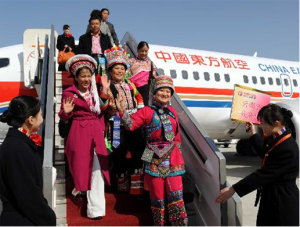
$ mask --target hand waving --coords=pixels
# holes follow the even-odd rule
[[[102,82],[102,84],[103,88],[108,89],[109,89],[111,81],[109,80],[107,75],[105,74],[103,74],[101,78]]]
[[[63,108],[65,113],[68,114],[72,112],[74,108],[75,104],[74,103],[74,98],[72,97],[68,97],[68,98],[63,100]]]

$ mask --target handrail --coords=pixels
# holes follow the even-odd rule
[[[49,54],[48,68],[47,87],[46,113],[45,114],[45,127],[44,148],[44,161],[43,166],[46,167],[52,167],[53,165],[53,158],[54,138],[54,113],[55,115],[54,106],[54,95],[55,85],[54,87],[55,72],[54,67],[55,67],[54,63],[55,49],[54,25],[51,25],[50,45]]]
[[[39,100],[40,98],[41,107],[43,116],[45,116],[46,112],[46,103],[47,85],[48,61],[48,51],[49,53],[48,46],[49,38],[47,34],[45,37],[45,40],[44,55],[42,69],[41,84],[40,91],[41,89]],[[38,133],[42,135],[44,139],[44,124],[42,124],[40,128]]]
[[[54,27],[55,26],[51,25],[51,32],[50,37],[46,36],[46,39],[49,39],[50,43],[50,48],[47,47],[49,42],[45,42],[45,47],[43,67],[43,71],[41,93],[41,100],[42,108],[44,116],[44,123],[42,128],[43,136],[44,159],[43,164],[43,193],[49,204],[53,208],[55,207],[56,201],[54,181],[56,177],[56,170],[53,166],[54,146],[55,137],[54,133],[55,121],[54,122],[55,115],[54,106],[55,76],[55,64],[54,60],[55,54],[55,44]]]

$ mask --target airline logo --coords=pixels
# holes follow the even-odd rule
[[[259,63],[258,66],[259,67],[261,71],[268,72],[274,72],[287,73],[300,74],[300,68],[296,67],[297,68],[293,67],[287,67],[287,68],[284,66],[273,65],[263,64]]]
[[[238,96],[245,97],[251,99],[256,99],[256,95],[255,94],[251,94],[247,92],[241,91],[239,91],[238,94]]]
[[[246,70],[250,70],[250,68],[245,60],[226,58],[221,57],[221,58],[203,55],[187,55],[183,53],[176,53],[172,52],[170,55],[170,52],[156,51],[155,50],[155,55],[158,60],[163,60],[166,64],[169,60],[173,60],[178,64],[182,64],[201,65],[213,67],[228,68],[241,69]]]

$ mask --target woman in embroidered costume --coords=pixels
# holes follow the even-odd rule
[[[93,58],[88,55],[77,55],[69,59],[66,64],[66,68],[74,77],[76,84],[68,88],[63,92],[61,109],[58,115],[62,121],[67,121],[73,119],[71,128],[67,138],[65,149],[69,164],[69,168],[74,180],[75,187],[72,193],[75,196],[80,193],[86,192],[88,202],[87,207],[87,217],[98,219],[105,215],[105,211],[104,182],[109,185],[108,157],[108,153],[105,144],[103,131],[105,130],[101,121],[101,109],[104,110],[106,108],[100,107],[100,102],[95,80],[94,72],[97,67],[97,63]],[[101,86],[109,86],[106,82],[107,80],[106,75],[103,75],[104,81]]]
[[[105,51],[105,55],[107,59],[107,65],[108,71],[112,78],[109,89],[103,88],[101,91],[101,100],[107,108],[110,121],[111,140],[112,144],[115,170],[117,174],[118,191],[130,191],[134,195],[142,194],[143,190],[143,182],[141,178],[142,161],[140,160],[144,144],[142,142],[142,134],[140,129],[133,132],[128,132],[124,130],[123,123],[120,119],[117,110],[115,100],[118,96],[123,97],[123,101],[126,108],[132,115],[138,108],[142,108],[144,106],[142,97],[138,92],[134,84],[129,81],[124,79],[128,63],[128,55],[124,49],[120,46],[114,47]],[[126,161],[127,150],[131,152],[132,160],[132,164],[129,166]],[[130,185],[129,172],[131,173],[131,183]]]
[[[293,115],[292,112],[275,104],[269,104],[261,109],[258,114],[257,119],[260,120],[260,128],[262,129],[264,140],[258,135],[252,123],[246,123],[246,130],[251,135],[250,140],[252,144],[262,159],[261,168],[238,182],[232,186],[221,190],[216,200],[217,203],[225,203],[235,192],[241,197],[257,189],[257,194],[255,206],[260,202],[257,218],[257,226],[299,226],[299,190],[296,184],[296,179],[299,173],[299,148],[292,136],[292,132],[285,126]]]
[[[0,122],[7,123],[10,127],[6,137],[0,147],[0,197],[3,204],[3,210],[1,215],[0,226],[30,226],[34,225],[41,226],[56,226],[56,216],[54,212],[48,204],[43,194],[43,177],[42,173],[43,159],[43,152],[40,146],[42,145],[41,136],[36,133],[43,121],[39,100],[34,97],[28,96],[18,96],[11,101],[8,108],[0,117]]]
[[[124,108],[122,97],[118,96],[117,103],[118,109],[125,123],[126,129],[131,131],[144,125],[146,129],[146,136],[147,144],[142,157],[145,168],[145,180],[148,185],[150,193],[151,205],[154,221],[154,225],[165,225],[164,217],[166,208],[168,211],[170,225],[187,225],[187,215],[183,199],[183,193],[182,176],[185,172],[185,166],[182,154],[180,148],[181,142],[179,125],[176,110],[170,106],[168,104],[174,91],[173,82],[169,76],[162,75],[156,77],[153,89],[153,105],[141,109],[136,113],[130,116]]]
[[[156,71],[152,61],[149,60],[148,57],[149,46],[147,42],[143,41],[141,41],[138,45],[137,49],[138,57],[136,58],[132,58],[129,60],[130,68],[130,76],[129,80],[132,81],[137,88],[140,94],[142,95],[145,106],[148,106],[149,98],[149,90],[150,80],[156,77]]]

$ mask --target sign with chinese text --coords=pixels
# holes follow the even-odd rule
[[[260,109],[265,106],[269,104],[271,99],[271,94],[266,92],[251,88],[239,85],[235,85],[233,100],[233,102],[231,112],[231,120],[236,121],[242,123],[251,122],[257,124],[259,123],[257,119],[257,115]]]

